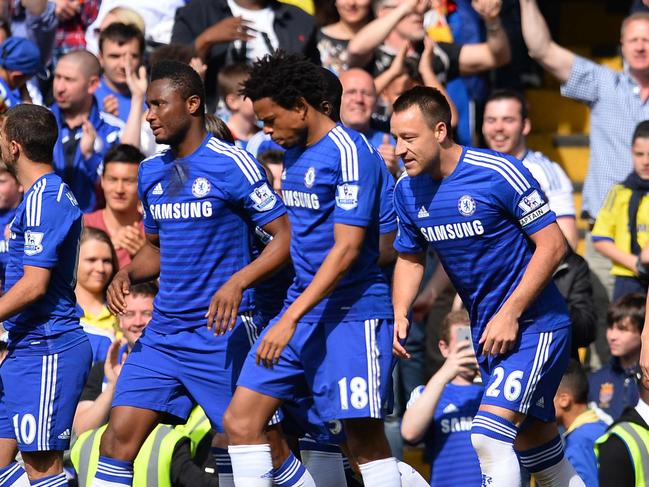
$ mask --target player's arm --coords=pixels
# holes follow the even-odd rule
[[[25,265],[23,268],[23,275],[0,299],[0,321],[3,321],[18,313],[26,307],[34,303],[43,297],[47,291],[51,276],[51,270],[47,268]]]
[[[366,227],[337,223],[334,226],[334,244],[311,282],[297,299],[289,306],[280,319],[264,337],[257,350],[257,362],[269,366],[277,362],[282,351],[292,336],[299,320],[314,307],[334,290],[338,282],[342,279],[359,255],[365,237]]]
[[[378,265],[381,267],[385,267],[393,264],[396,260],[398,254],[397,253],[393,246],[396,235],[396,230],[380,235],[379,240],[379,252]]]
[[[287,215],[284,214],[261,227],[273,237],[258,257],[234,274],[230,278],[214,295],[211,301],[206,315],[208,329],[214,327],[214,334],[224,334],[228,329],[232,329],[236,323],[239,306],[241,302],[244,290],[253,286],[278,270],[287,263],[290,253],[290,226]]]
[[[520,0],[522,31],[530,56],[538,62],[562,83],[564,83],[568,80],[576,57],[574,53],[556,44],[552,39],[546,22],[538,7],[536,0]]]
[[[146,241],[144,245],[135,255],[130,263],[124,268],[117,272],[107,290],[107,304],[111,312],[116,315],[122,315],[126,310],[126,304],[124,296],[129,294],[131,284],[150,281],[156,279],[160,273],[160,249],[159,234],[145,233]]]
[[[552,223],[528,236],[535,245],[535,249],[521,280],[499,311],[490,320],[480,340],[484,355],[494,355],[506,353],[515,343],[518,333],[518,319],[545,287],[548,283],[556,269],[563,259],[567,250],[566,241],[556,223]]]
[[[392,296],[394,315],[394,330],[393,353],[402,358],[410,358],[410,355],[403,346],[402,343],[407,337],[408,331],[410,325],[408,314],[413,303],[417,295],[424,274],[425,260],[425,252],[420,252],[416,253],[399,253],[395,267],[393,281]]]

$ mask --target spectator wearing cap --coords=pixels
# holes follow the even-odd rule
[[[0,45],[0,113],[4,113],[11,107],[25,101],[31,101],[24,88],[28,80],[34,76],[44,72],[41,60],[40,50],[34,42],[25,38],[11,36]]]

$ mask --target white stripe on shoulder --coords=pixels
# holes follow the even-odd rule
[[[342,142],[348,146],[352,157],[351,162],[352,176],[352,180],[358,181],[359,179],[358,149],[354,142],[350,136],[341,126],[336,126],[333,130],[338,133]]]
[[[163,156],[163,155],[171,150],[172,149],[168,148],[159,151],[147,157],[141,161],[140,165],[144,164],[144,163]]]
[[[59,202],[60,202],[64,188],[65,188],[65,183],[61,183],[58,191],[56,201]]]
[[[333,130],[328,133],[328,137],[332,140],[339,150],[340,156],[342,175],[343,181],[349,181],[349,169],[348,164],[349,156],[345,147],[340,141]]]
[[[513,188],[517,193],[522,195],[524,193],[524,189],[520,187],[501,166],[496,165],[488,162],[484,162],[477,160],[472,159],[470,156],[465,155],[464,161],[470,164],[481,167],[487,168],[499,173]]]
[[[208,142],[207,145],[210,149],[217,153],[228,156],[234,160],[242,172],[246,177],[251,185],[263,179],[261,173],[255,162],[251,155],[244,150],[223,142],[216,138],[212,137]]]
[[[45,179],[43,179],[36,183],[27,198],[25,215],[26,213],[26,220],[27,226],[37,226],[36,219],[37,211],[37,207],[39,203],[39,194],[42,188],[44,187]]]
[[[35,222],[35,226],[39,226],[41,222],[42,205],[43,195],[46,185],[47,179],[42,180],[43,183],[39,191],[37,196],[36,207]]]
[[[496,164],[501,165],[520,186],[525,190],[529,189],[530,185],[528,180],[512,162],[503,157],[496,156],[483,152],[471,150],[467,150],[467,154],[469,154],[474,158],[481,160],[485,162],[491,161]]]

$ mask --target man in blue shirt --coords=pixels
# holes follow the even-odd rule
[[[101,440],[99,463],[93,486],[123,486],[132,484],[133,461],[145,439],[156,425],[170,416],[177,421],[185,421],[195,403],[201,404],[216,431],[223,432],[222,417],[233,391],[242,363],[256,335],[252,318],[252,294],[246,290],[282,266],[287,261],[290,235],[283,203],[269,187],[262,167],[244,151],[213,137],[206,132],[204,116],[205,96],[200,76],[188,65],[172,61],[162,61],[153,66],[147,98],[149,108],[147,118],[157,142],[171,147],[143,161],[140,166],[138,189],[145,214],[144,222],[147,242],[128,266],[118,272],[108,290],[109,307],[118,315],[127,312],[125,299],[131,284],[160,278],[160,289],[155,299],[152,319],[126,360],[117,383],[108,427]],[[259,257],[251,262],[249,222],[262,228],[273,237]]]
[[[408,314],[421,282],[426,248],[432,245],[471,316],[473,342],[485,387],[480,408],[473,421],[471,439],[480,461],[484,485],[509,486],[521,483],[517,455],[525,467],[533,472],[540,486],[583,485],[564,456],[555,420],[553,398],[569,357],[570,320],[565,302],[550,278],[566,252],[566,242],[536,181],[518,159],[490,151],[463,147],[453,141],[450,134],[450,108],[443,94],[434,88],[416,87],[401,95],[395,103],[391,129],[397,141],[396,152],[403,161],[407,172],[396,183],[394,200],[399,224],[395,247],[399,252],[394,276],[393,299],[395,318],[394,352],[402,358],[409,357],[403,345],[409,327]]]
[[[52,152],[57,136],[56,122],[50,111],[43,107],[23,104],[8,110],[0,137],[1,159],[14,171],[25,190],[25,197],[18,207],[10,228],[9,261],[6,271],[5,293],[0,299],[0,318],[9,334],[9,353],[0,370],[0,485],[26,485],[19,479],[25,473],[14,460],[17,450],[21,451],[31,486],[56,487],[68,485],[63,469],[63,453],[69,446],[73,415],[90,368],[92,354],[90,344],[79,324],[80,313],[74,293],[79,241],[83,217],[68,186],[52,170]]]
[[[0,46],[0,113],[4,113],[10,108],[23,102],[21,91],[29,80],[35,75],[44,72],[41,59],[41,54],[37,45],[31,40],[20,37],[8,37]]]
[[[95,56],[86,51],[74,51],[63,56],[58,62],[54,73],[53,92],[55,103],[50,107],[57,120],[59,135],[54,151],[54,167],[57,174],[70,186],[83,213],[94,211],[97,200],[96,196],[97,184],[103,157],[110,146],[119,142],[124,125],[118,118],[101,111],[93,94],[97,88],[99,80],[100,66]]]
[[[366,485],[399,486],[400,478],[396,460],[392,457],[383,429],[383,406],[387,400],[391,367],[390,345],[392,330],[388,282],[378,266],[380,201],[384,178],[389,176],[381,170],[382,159],[361,134],[338,125],[320,110],[327,98],[319,68],[300,56],[278,53],[255,63],[250,77],[244,84],[244,94],[253,101],[255,112],[274,141],[286,148],[282,192],[292,228],[291,253],[296,275],[282,312],[264,331],[245,363],[236,392],[224,419],[236,485],[270,486],[271,455],[264,432],[267,421],[284,400],[310,393],[320,417],[325,421],[344,420],[350,450],[358,462]]]

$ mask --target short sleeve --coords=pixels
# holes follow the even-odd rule
[[[554,163],[552,167],[556,181],[556,188],[554,185],[545,193],[549,201],[550,207],[557,217],[576,216],[576,212],[573,194],[573,186],[567,175],[559,165]]]
[[[603,205],[598,213],[594,226],[591,233],[591,237],[593,242],[605,240],[614,241],[616,233],[616,223],[619,216],[615,210],[617,197],[620,187],[621,186],[615,185],[610,191]]]
[[[566,82],[561,85],[561,94],[566,97],[591,105],[597,102],[600,82],[601,79],[611,71],[607,68],[580,56],[576,56],[568,79]]]
[[[281,199],[271,187],[267,179],[265,171],[252,155],[243,150],[236,150],[232,155],[232,159],[236,163],[230,175],[227,191],[244,210],[247,215],[254,224],[261,227],[285,214],[286,210]]]
[[[546,196],[535,179],[527,168],[517,159],[510,158],[487,156],[491,158],[489,162],[490,166],[498,175],[495,181],[494,193],[507,214],[515,219],[526,234],[531,235],[556,221],[556,217],[549,204]]]
[[[394,179],[385,166],[384,163],[381,171],[384,184],[380,197],[379,234],[384,235],[397,230],[397,222],[396,213],[394,207]]]
[[[340,159],[340,169],[337,176],[335,194],[334,222],[339,223],[367,227],[376,219],[376,203],[382,188],[382,181],[380,164],[385,164],[376,151],[367,142],[356,143],[342,128],[336,128],[330,132],[330,137],[339,149]]]
[[[60,258],[59,253],[61,246],[71,232],[75,231],[80,233],[82,222],[82,216],[75,198],[65,184],[61,183],[60,189],[56,192],[52,191],[40,192],[38,186],[27,197],[24,219],[24,249],[23,264],[48,269],[55,267],[59,262]]]
[[[157,221],[153,217],[150,211],[145,191],[145,181],[143,172],[144,164],[140,164],[138,176],[138,193],[143,211],[143,220],[145,233],[150,234],[157,235],[159,232]]]
[[[406,409],[408,409],[420,398],[423,393],[425,389],[425,385],[419,385],[412,391],[408,400],[406,407]]]
[[[419,253],[425,251],[428,245],[424,238],[418,230],[417,226],[413,224],[407,213],[403,195],[404,188],[402,184],[399,180],[395,186],[394,195],[394,206],[397,217],[397,234],[394,243],[394,248],[401,253]]]

